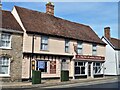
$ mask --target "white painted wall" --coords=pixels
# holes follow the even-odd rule
[[[118,55],[116,51],[110,46],[104,38],[101,40],[103,41],[107,44],[106,47],[106,54],[104,66],[106,69],[104,71],[105,75],[117,75],[117,71],[116,70],[118,67],[118,60],[117,62],[118,58],[116,61],[115,54],[116,52],[116,55]],[[117,57],[118,57],[119,56],[117,56]],[[116,63],[117,63],[117,64],[116,65]]]

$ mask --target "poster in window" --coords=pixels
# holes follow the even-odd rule
[[[38,68],[40,69],[44,69],[45,67],[45,61],[38,61]]]
[[[56,61],[50,61],[50,74],[56,74]]]

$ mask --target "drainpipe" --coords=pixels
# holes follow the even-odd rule
[[[118,67],[117,58],[116,52],[115,50],[115,55],[116,67],[116,73],[118,76],[118,68],[117,65]]]
[[[33,56],[34,50],[34,37],[35,35],[33,33],[32,40],[32,52],[30,56],[30,67],[29,76],[29,80],[30,82],[32,78],[31,77],[31,62],[33,58],[34,54]]]

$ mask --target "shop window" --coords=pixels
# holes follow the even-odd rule
[[[100,74],[101,73],[101,69],[102,63],[96,62],[94,62],[93,66],[94,74]]]
[[[47,72],[47,61],[37,61],[36,68],[36,70],[41,70],[41,72]]]
[[[11,35],[6,33],[0,33],[0,48],[11,48]]]
[[[77,44],[77,52],[78,54],[82,54],[82,42],[78,41]]]
[[[69,51],[69,40],[67,39],[65,39],[65,52],[68,53]]]
[[[4,75],[3,76],[9,75],[10,69],[10,59],[6,57],[0,57],[0,76]]]
[[[48,37],[46,36],[42,36],[41,39],[41,50],[48,50]]]
[[[80,74],[81,75],[85,74],[85,62],[75,62],[75,74]]]

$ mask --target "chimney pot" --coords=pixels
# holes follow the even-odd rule
[[[48,2],[46,5],[46,13],[52,15],[54,15],[54,4],[52,2]]]
[[[111,36],[110,35],[110,27],[105,27],[104,30],[104,36],[108,39],[110,40]]]

